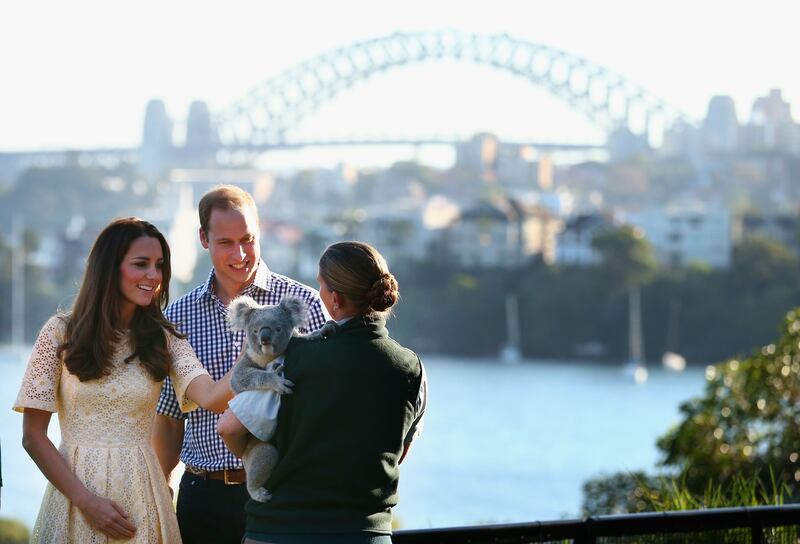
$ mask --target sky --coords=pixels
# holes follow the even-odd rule
[[[138,0],[134,2],[11,0],[0,5],[0,151],[16,150],[136,146],[140,142],[145,105],[150,98],[161,98],[179,126],[192,100],[204,99],[212,111],[221,111],[287,68],[337,47],[397,32],[449,30],[487,34],[500,33],[562,49],[626,76],[692,117],[702,119],[711,95],[732,94],[741,120],[748,120],[753,100],[774,88],[782,88],[784,97],[800,109],[800,72],[797,59],[800,4],[793,1],[622,1],[454,1],[446,0],[287,2],[230,0],[223,2]],[[469,135],[487,129],[509,140],[600,141],[604,134],[559,100],[541,88],[490,67],[451,61],[408,66],[379,75],[327,102],[295,130],[296,137],[316,137]]]

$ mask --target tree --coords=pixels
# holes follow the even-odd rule
[[[787,246],[775,240],[754,236],[750,236],[734,247],[732,258],[732,276],[736,288],[745,290],[752,293],[762,293],[767,287],[783,284],[790,281],[798,272],[798,259]]]
[[[778,341],[760,348],[747,358],[730,360],[707,368],[705,393],[680,406],[682,421],[659,439],[657,445],[663,455],[662,466],[666,472],[659,479],[641,474],[616,474],[591,480],[584,485],[584,510],[594,514],[682,507],[691,508],[728,505],[763,504],[800,496],[800,418],[797,408],[800,403],[800,307],[787,313]]]
[[[780,337],[776,343],[765,346],[744,360],[733,359],[708,369],[704,396],[687,401],[681,406],[682,422],[659,440],[658,447],[664,454],[663,466],[685,470],[687,486],[694,491],[702,490],[710,479],[719,483],[729,482],[738,474],[752,474],[765,484],[771,481],[770,469],[779,481],[786,484],[794,496],[800,495],[800,417],[796,408],[800,404],[800,308],[787,313]]]
[[[12,519],[4,518],[0,518],[0,544],[25,544],[29,542],[30,537],[30,533],[27,527],[22,522]]]
[[[644,352],[642,342],[641,317],[641,305],[640,301],[641,287],[651,279],[657,267],[651,246],[645,238],[641,230],[630,226],[625,226],[615,229],[608,229],[597,234],[592,241],[592,247],[601,254],[602,265],[615,291],[626,290],[629,302],[628,325],[629,349],[628,358],[638,363],[644,361]]]
[[[640,229],[626,225],[618,228],[601,231],[592,239],[592,246],[601,256],[601,267],[614,281],[620,289],[627,289],[632,286],[640,287],[648,282],[652,277],[657,267],[651,246]]]
[[[115,216],[132,215],[146,202],[146,196],[134,190],[136,174],[128,165],[120,165],[113,169],[96,167],[86,168],[74,164],[47,168],[34,167],[23,172],[11,190],[0,197],[0,217],[9,217],[13,214],[20,214],[27,218],[34,218],[36,227],[40,233],[62,231],[73,216],[79,215],[92,220],[102,218],[99,222],[103,224]]]

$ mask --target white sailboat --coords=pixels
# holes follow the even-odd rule
[[[500,350],[499,357],[501,361],[506,364],[516,364],[522,361],[522,356],[520,346],[520,331],[518,305],[517,295],[512,294],[507,294],[505,300],[507,339]]]
[[[679,322],[680,302],[678,298],[674,297],[670,301],[669,314],[667,326],[667,349],[662,356],[662,364],[664,368],[673,372],[682,372],[686,366],[686,361],[684,357],[677,352],[679,329]]]
[[[643,338],[641,318],[641,292],[639,286],[631,286],[629,289],[628,322],[629,352],[629,359],[623,366],[623,373],[625,377],[638,384],[647,381],[648,377],[648,371],[644,361]]]
[[[662,365],[668,370],[675,372],[681,372],[685,369],[686,365],[686,361],[684,357],[678,353],[667,351],[662,356]]]
[[[11,321],[11,333],[10,344],[1,348],[3,352],[12,356],[18,356],[25,348],[25,264],[26,258],[24,244],[24,221],[21,215],[15,214],[12,219],[10,243],[11,275],[11,299],[10,303]]]
[[[25,337],[25,263],[24,232],[24,218],[16,213],[13,218],[12,233],[12,282],[12,335],[11,340],[13,346],[23,346]]]

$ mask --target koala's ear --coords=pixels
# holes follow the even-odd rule
[[[249,296],[240,296],[232,300],[228,308],[227,316],[230,329],[234,331],[245,330],[250,317],[254,311],[258,308],[258,304]]]
[[[281,301],[279,305],[288,315],[293,327],[298,327],[305,324],[308,307],[307,303],[302,298],[291,296],[286,296]]]

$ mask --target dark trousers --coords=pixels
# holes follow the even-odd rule
[[[206,480],[204,477],[185,472],[181,480],[177,503],[177,515],[181,536],[184,544],[241,544],[245,531],[246,514],[244,508],[249,496],[245,484],[227,485],[221,480]]]

